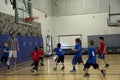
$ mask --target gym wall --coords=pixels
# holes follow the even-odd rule
[[[25,62],[31,60],[31,58],[30,54],[34,49],[36,46],[42,46],[43,48],[43,39],[41,33],[41,24],[36,22],[33,22],[33,27],[28,26],[24,25],[18,24],[15,23],[15,17],[13,16],[2,13],[0,13],[0,45],[3,45],[4,42],[7,41],[10,36],[10,33],[15,32],[17,34],[17,38],[19,43],[20,51],[18,53],[18,57],[17,61],[18,63]],[[2,55],[2,50],[0,50],[0,59]]]
[[[58,40],[57,36],[60,35],[75,34],[82,34],[82,44],[83,48],[87,48],[88,46],[88,44],[87,39],[88,35],[97,35],[112,34],[119,34],[120,32],[120,27],[109,27],[107,24],[107,13],[95,13],[97,14],[93,14],[77,15],[68,16],[54,17],[53,19],[54,23],[53,21],[53,27],[52,27],[54,32],[53,35],[54,39],[53,40],[55,44],[56,42],[57,44]],[[53,45],[56,46],[56,44]]]
[[[97,47],[99,46],[99,38],[100,36],[104,37],[104,41],[107,47],[107,52],[110,53],[119,53],[120,55],[120,34],[111,34],[107,35],[94,35],[88,36],[88,42],[90,40],[94,40],[95,43],[94,46]]]

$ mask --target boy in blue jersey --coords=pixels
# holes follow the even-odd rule
[[[93,66],[93,68],[98,70],[102,72],[100,73],[102,73],[104,77],[106,75],[106,71],[102,69],[99,69],[99,65],[97,64],[96,55],[96,49],[92,46],[94,46],[94,41],[92,40],[89,41],[89,45],[90,47],[88,49],[87,55],[88,53],[88,58],[84,67],[84,71],[85,71],[84,77],[89,77],[88,68],[89,70],[90,66]]]
[[[9,49],[8,44],[9,43],[5,42],[3,48],[2,46],[3,53],[2,60],[1,58],[1,63],[5,62],[6,63],[8,59],[10,48]],[[9,70],[9,67],[8,68]]]
[[[72,61],[73,69],[69,72],[76,72],[76,66],[78,62],[78,64],[82,63],[84,65],[82,58],[82,49],[81,42],[80,38],[76,38],[75,41],[76,44],[74,49],[72,50],[75,52],[75,56],[73,57]]]
[[[61,48],[61,44],[59,42],[57,45],[57,49],[56,47],[54,50],[56,53],[58,57],[57,58],[55,61],[56,61],[56,68],[55,66],[54,70],[57,70],[57,65],[61,62],[62,63],[62,67],[61,70],[64,70],[65,66],[64,65],[64,53]]]

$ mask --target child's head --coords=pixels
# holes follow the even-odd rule
[[[35,51],[39,50],[39,47],[35,47]]]
[[[104,37],[99,37],[99,41],[101,42],[104,41]]]
[[[39,47],[40,50],[43,50],[43,47]]]
[[[61,46],[60,42],[59,44],[58,42],[57,47],[60,48]]]
[[[75,43],[81,44],[81,42],[80,38],[76,38],[75,41]]]
[[[11,36],[13,38],[15,38],[16,34],[15,36],[15,33],[12,33]]]
[[[94,41],[92,40],[90,40],[89,43],[90,46],[94,46]]]
[[[8,43],[6,42],[4,42],[4,46],[7,47],[8,45]]]

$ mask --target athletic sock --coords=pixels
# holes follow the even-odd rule
[[[9,61],[5,62],[8,64],[6,65],[10,65],[10,62]]]
[[[76,70],[76,68],[77,67],[73,66],[73,70]]]
[[[64,63],[62,63],[63,68],[64,67]]]

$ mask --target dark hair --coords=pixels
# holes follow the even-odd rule
[[[40,46],[39,48],[44,48]]]
[[[80,38],[76,38],[75,40],[77,44],[78,42],[81,46],[81,42]]]
[[[61,46],[60,42],[59,44],[58,42],[57,47],[60,48]]]
[[[99,37],[99,40],[100,38],[103,42],[104,38],[105,37]]]
[[[92,40],[89,41],[89,42],[92,47],[94,45],[94,41]]]
[[[12,33],[10,34],[12,35],[16,33],[14,32]]]
[[[35,50],[39,50],[39,47],[35,47]]]

